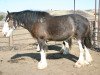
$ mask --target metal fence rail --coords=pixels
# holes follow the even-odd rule
[[[7,38],[5,38],[2,34],[2,30],[1,32],[2,28],[1,26],[0,28],[0,50],[20,50],[25,49],[23,50],[27,49],[25,50],[29,49],[28,50],[33,48],[34,47],[33,44],[37,42],[30,34],[27,30],[21,27],[17,28],[13,33],[11,37]],[[93,39],[94,46],[96,46],[96,42],[99,41],[100,41],[100,40],[96,40],[95,38],[96,36],[95,35],[96,31],[95,33],[95,27],[94,29],[95,25],[95,21],[90,21],[91,31],[91,33],[93,33],[92,39]],[[36,48],[36,45],[35,46]]]
[[[14,31],[11,37],[7,38],[2,35],[2,27],[0,27],[0,50],[18,50],[24,48],[22,49],[29,48],[29,46],[31,50],[33,48],[33,44],[36,43],[36,39],[35,41],[32,36],[30,34],[26,29],[20,27]]]

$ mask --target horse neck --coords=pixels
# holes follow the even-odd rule
[[[40,20],[39,19],[41,20],[42,17],[43,19],[43,15],[34,13],[28,13],[30,14],[24,13],[19,13],[15,15],[15,19],[16,19],[18,26],[24,27],[26,29],[30,31],[32,28],[32,27],[34,24],[35,23]],[[44,15],[44,18],[46,19],[52,17],[48,14]]]

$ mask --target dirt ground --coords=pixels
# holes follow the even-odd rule
[[[100,52],[95,52],[97,51],[90,50],[91,55],[93,59],[93,62],[89,65],[87,65],[83,67],[79,68],[75,68],[74,65],[75,63],[78,59],[79,54],[79,50],[77,44],[75,43],[74,42],[71,51],[70,49],[70,54],[66,55],[64,55],[60,53],[59,52],[61,48],[61,42],[59,46],[59,44],[54,45],[54,42],[49,44],[49,50],[47,52],[47,57],[48,67],[42,70],[37,69],[37,65],[40,59],[40,55],[39,52],[36,51],[36,45],[35,47],[31,47],[26,45],[22,47],[23,44],[19,44],[22,43],[24,43],[22,42],[29,44],[27,43],[32,43],[35,41],[29,40],[23,40],[23,38],[26,39],[26,38],[30,38],[28,34],[26,36],[27,31],[25,31],[21,29],[22,30],[18,30],[13,33],[15,33],[13,37],[14,37],[13,39],[14,41],[15,39],[14,44],[17,43],[17,47],[16,45],[13,51],[13,49],[9,50],[8,47],[3,47],[3,42],[9,41],[9,39],[7,39],[2,36],[1,31],[0,29],[0,37],[2,37],[4,38],[0,38],[0,75],[100,75]],[[56,12],[50,13],[53,14],[57,14],[58,11],[54,11]],[[64,12],[59,12],[59,14],[61,14]],[[25,35],[21,35],[22,32]],[[66,13],[65,11],[64,15]],[[16,37],[15,35],[16,33]],[[94,16],[93,17],[94,19]],[[8,46],[8,43],[7,44]]]
[[[95,52],[97,51],[90,50],[90,52],[93,58],[93,62],[90,65],[79,68],[75,68],[74,65],[78,58],[79,54],[79,50],[77,45],[73,45],[71,51],[70,49],[70,54],[66,55],[60,54],[59,51],[61,47],[58,45],[49,45],[49,50],[47,52],[47,57],[48,67],[42,70],[37,69],[37,65],[39,60],[40,60],[40,56],[39,52],[36,51],[36,48],[33,48],[33,50],[27,50],[21,49],[23,50],[13,50],[9,51],[9,50],[4,51],[0,51],[0,75],[100,75],[100,52]]]

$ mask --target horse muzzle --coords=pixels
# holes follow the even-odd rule
[[[6,37],[10,37],[14,29],[11,29],[7,32],[3,32],[3,35]]]

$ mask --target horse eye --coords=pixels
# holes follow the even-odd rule
[[[9,22],[10,19],[8,18],[4,21]]]

